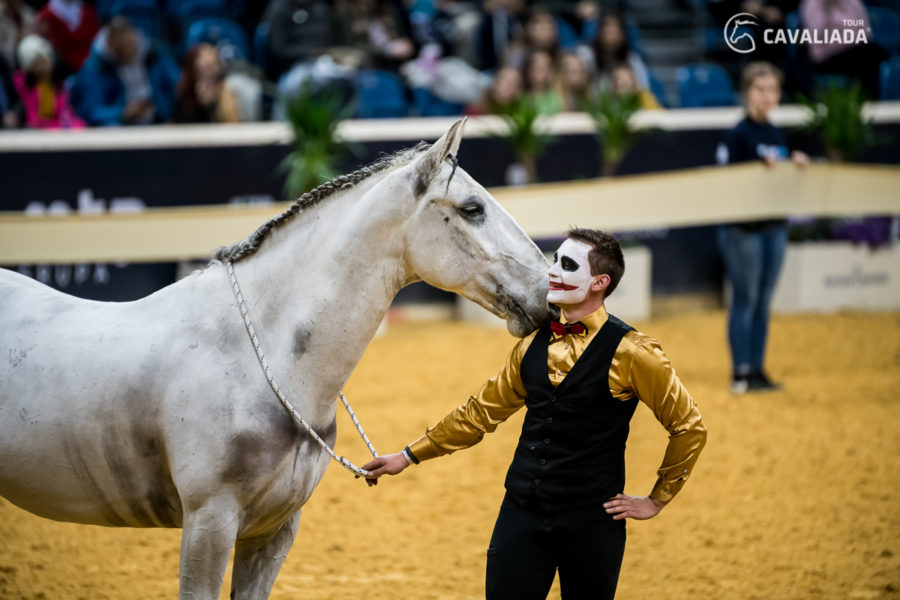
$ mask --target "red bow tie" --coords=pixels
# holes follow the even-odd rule
[[[564,324],[557,321],[551,321],[550,325],[552,333],[557,337],[561,337],[567,334],[583,335],[587,333],[587,327],[580,321]]]

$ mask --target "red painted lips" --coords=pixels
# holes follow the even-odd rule
[[[577,289],[577,286],[566,284],[559,282],[555,282],[551,281],[549,287],[550,290],[557,290],[568,291],[572,290]]]

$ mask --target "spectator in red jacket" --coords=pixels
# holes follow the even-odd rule
[[[60,67],[64,76],[77,72],[88,57],[92,42],[99,30],[99,20],[95,9],[80,0],[51,0],[39,11],[37,29],[40,34],[51,42],[59,57],[61,63]]]

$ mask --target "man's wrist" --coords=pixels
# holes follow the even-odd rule
[[[419,464],[419,460],[415,456],[410,449],[408,445],[402,450],[402,454],[409,464]]]

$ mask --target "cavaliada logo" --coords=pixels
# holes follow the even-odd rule
[[[755,33],[761,28],[756,16],[749,13],[738,13],[730,18],[724,28],[723,34],[727,46],[736,53],[746,54],[754,51],[758,40],[767,45],[809,45],[832,44],[848,45],[867,44],[872,29],[862,20],[843,19],[843,27],[831,29],[783,28],[763,28],[761,38]]]

